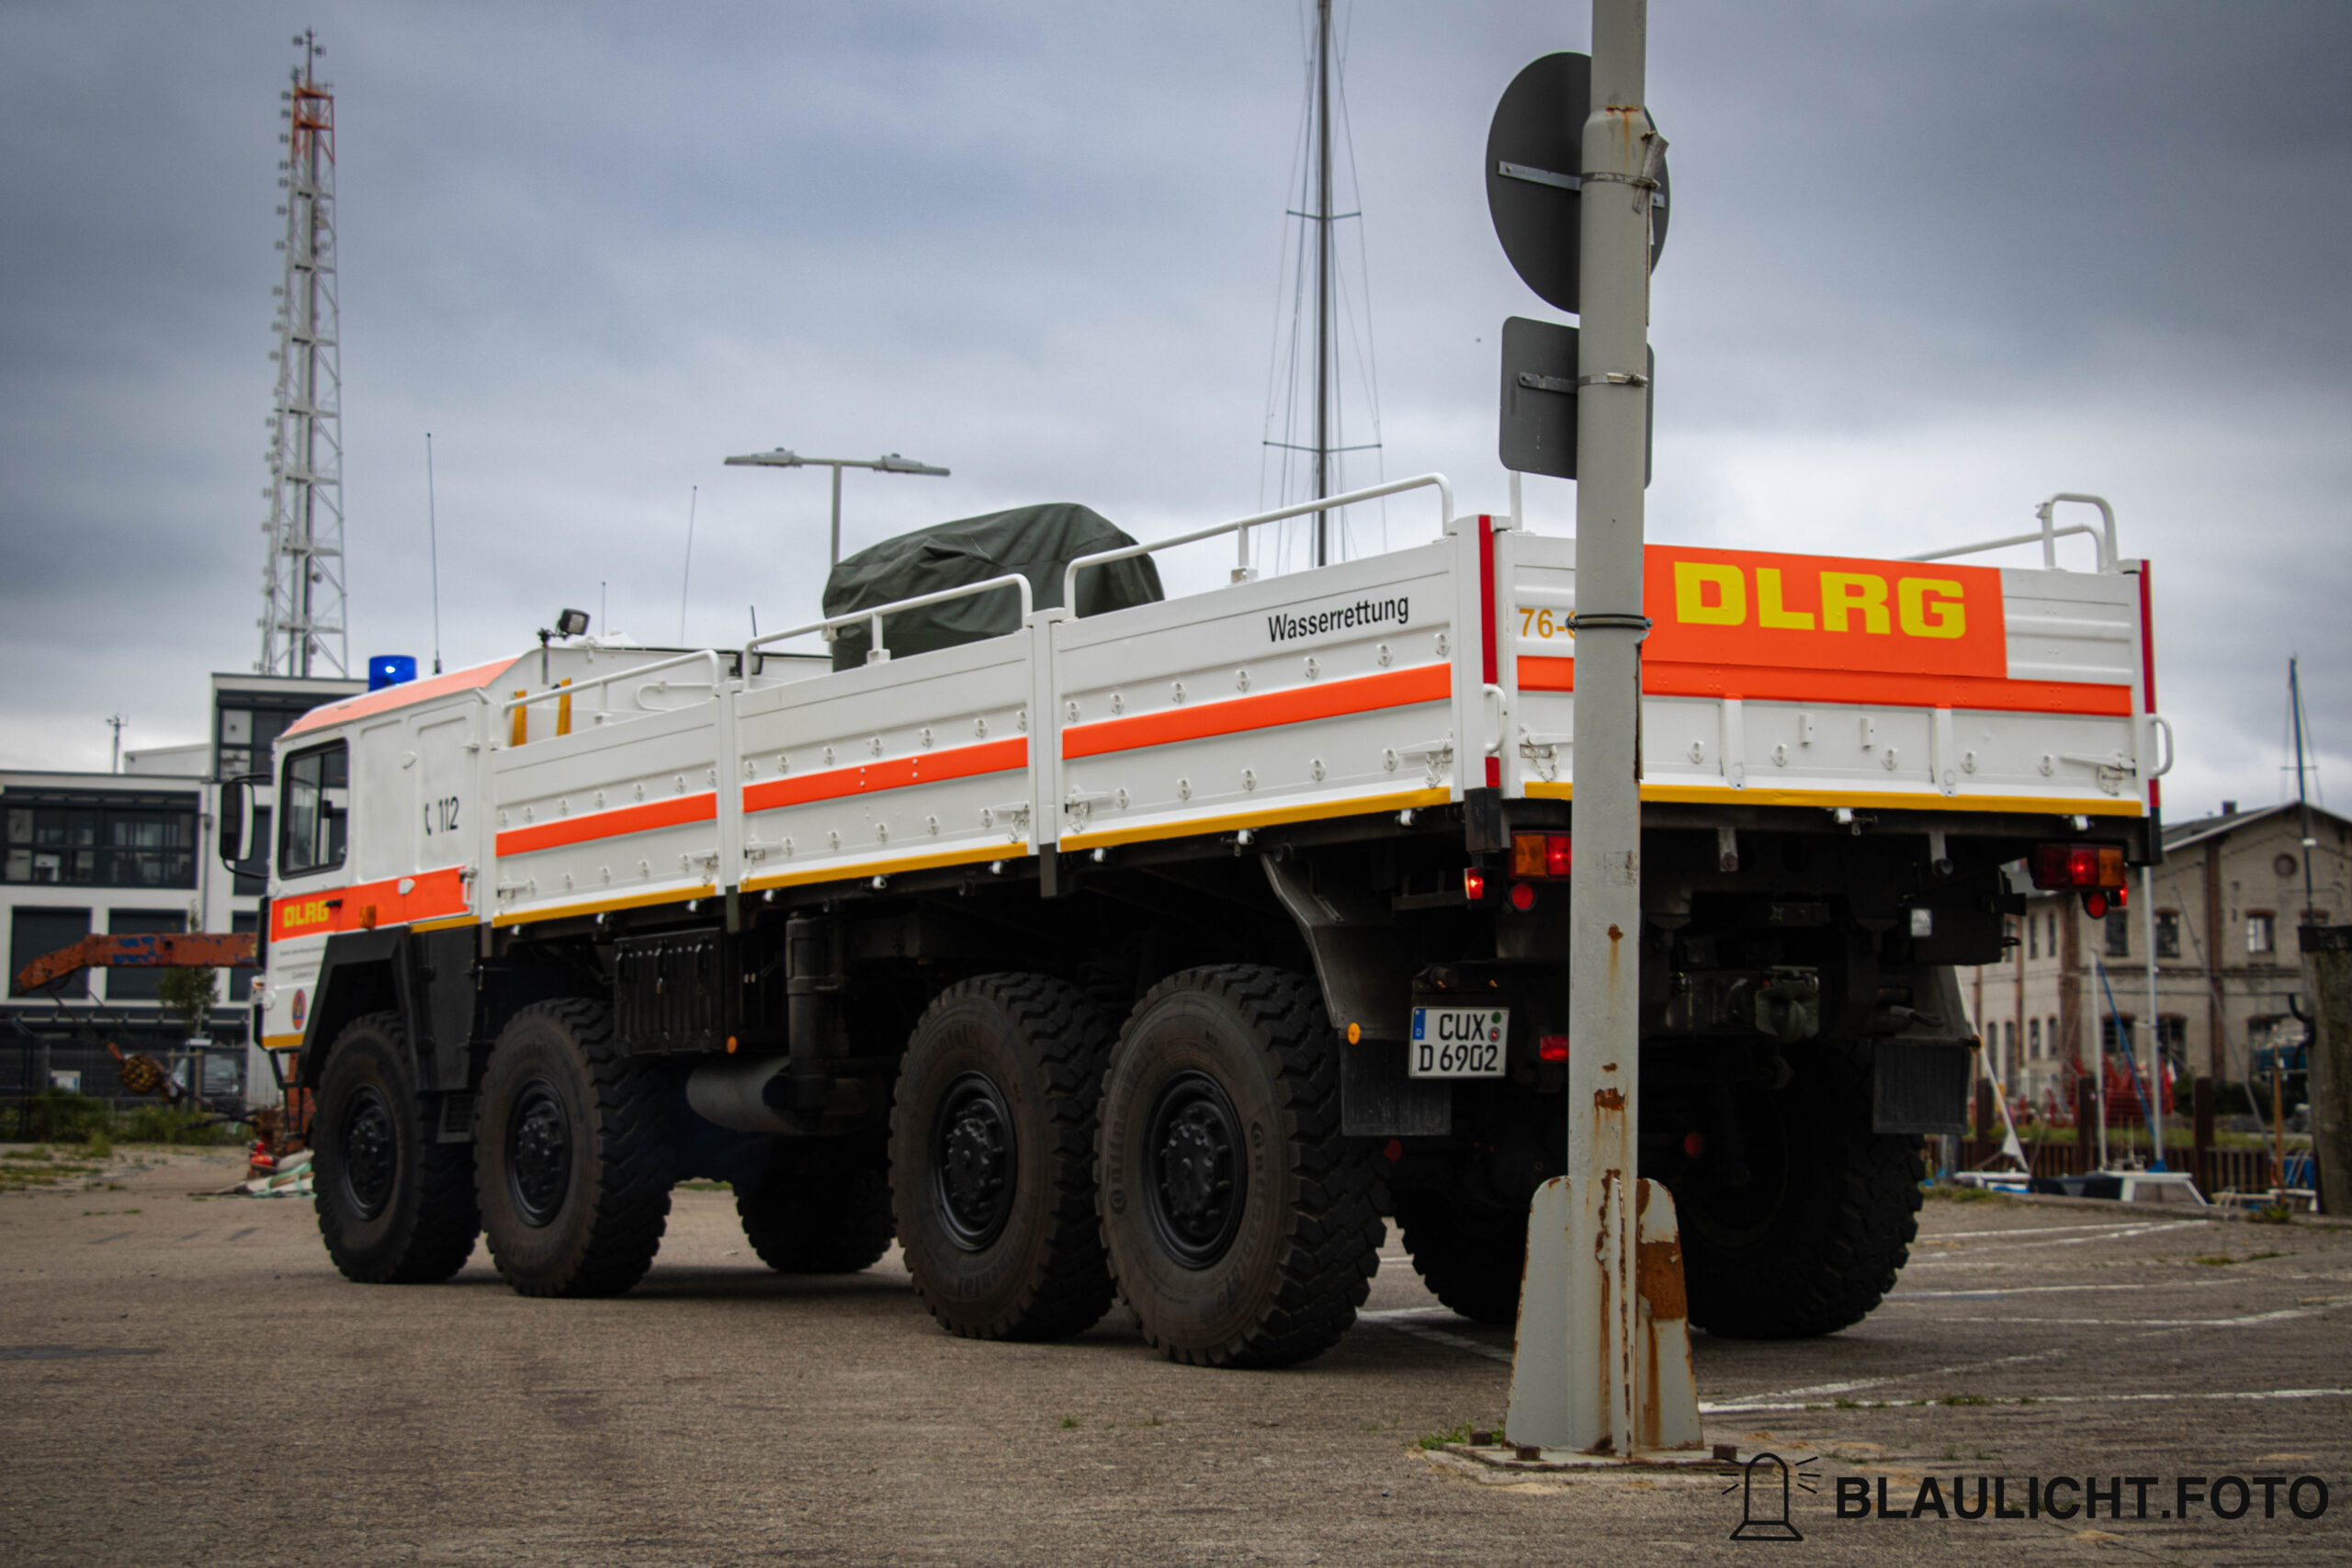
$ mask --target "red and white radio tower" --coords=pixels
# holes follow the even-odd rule
[[[330,85],[316,79],[315,63],[325,51],[308,29],[292,41],[302,53],[282,98],[287,157],[279,165],[287,203],[277,210],[287,220],[284,279],[278,288],[276,402],[271,423],[268,544],[259,671],[299,676],[348,673],[341,479],[339,318],[335,232],[334,99]]]

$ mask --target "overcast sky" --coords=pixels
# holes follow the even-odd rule
[[[318,28],[337,97],[351,653],[433,652],[424,433],[435,433],[444,656],[453,666],[517,649],[564,604],[650,642],[677,637],[690,487],[699,486],[685,634],[721,642],[813,615],[823,563],[824,475],[721,468],[725,454],[776,445],[847,457],[897,450],[954,469],[950,479],[848,475],[846,543],[1032,500],[1080,500],[1145,537],[1255,510],[1269,492],[1261,458],[1306,37],[1297,0],[1158,6],[983,3],[645,6],[0,4],[0,765],[104,766],[111,711],[132,746],[201,739],[207,671],[249,669],[258,650],[279,99],[299,28]],[[1894,556],[2022,529],[2052,491],[2111,497],[2127,553],[2154,561],[2160,696],[2182,745],[2167,814],[2280,796],[2286,658],[2300,650],[2326,777],[2352,806],[2352,547],[2345,527],[2352,481],[2352,6],[2256,3],[1764,6],[1653,0],[1650,105],[1673,145],[1673,231],[1654,285],[1658,388],[1653,540]],[[1497,332],[1507,315],[1553,315],[1518,282],[1490,233],[1479,169],[1493,102],[1529,59],[1589,41],[1578,5],[1340,3],[1386,473],[1446,470],[1470,506],[1506,504],[1495,448]],[[1572,487],[1530,480],[1534,525],[1566,533]],[[1392,543],[1429,527],[1428,503],[1395,503]]]

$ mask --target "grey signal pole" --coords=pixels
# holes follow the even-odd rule
[[[1571,1271],[1600,1267],[1610,1276],[1600,1293],[1602,1367],[1594,1448],[1629,1456],[1636,1443],[1634,1353],[1639,1336],[1629,1261],[1634,1232],[1642,911],[1637,739],[1641,643],[1649,625],[1643,613],[1650,200],[1663,149],[1645,107],[1646,0],[1593,0],[1591,112],[1582,131],[1576,575],[1576,873],[1571,885],[1567,1170],[1575,1188],[1576,1235],[1611,1237],[1605,1258],[1572,1246]]]
[[[947,477],[950,469],[927,465],[892,453],[872,460],[813,458],[780,447],[765,452],[731,456],[724,459],[724,466],[752,466],[783,468],[824,467],[831,468],[831,502],[829,569],[840,560],[842,469],[854,467],[886,472]]]

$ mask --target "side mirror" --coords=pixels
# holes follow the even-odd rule
[[[242,869],[254,858],[256,847],[254,843],[255,820],[254,785],[263,780],[263,775],[246,775],[223,782],[220,797],[217,849],[220,860],[230,867]]]

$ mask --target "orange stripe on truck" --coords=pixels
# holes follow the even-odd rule
[[[718,798],[715,790],[561,818],[558,820],[502,830],[496,835],[495,851],[500,856],[529,852],[716,819]]]
[[[469,898],[460,868],[452,867],[391,879],[304,894],[280,896],[270,902],[271,942],[277,942],[405,924],[469,913]]]
[[[1448,700],[1452,696],[1450,665],[1434,664],[1066,728],[1062,735],[1064,758],[1076,759],[1333,717]]]
[[[1930,676],[1885,671],[1838,671],[1765,667],[1680,663],[1644,659],[1643,689],[1646,695],[1834,704],[1873,705],[2128,717],[2132,710],[2130,686],[2083,682],[2037,682],[1962,676]],[[1520,688],[1534,692],[1573,692],[1574,660],[1522,655],[1518,661]]]
[[[838,768],[744,786],[743,809],[751,813],[881,791],[1025,769],[1029,759],[1026,736],[849,767]]]

